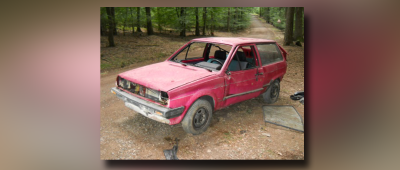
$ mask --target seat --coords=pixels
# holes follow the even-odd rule
[[[226,52],[225,51],[217,50],[216,50],[214,54],[214,57],[215,59],[226,60]]]
[[[214,59],[218,60],[222,63],[224,63],[226,59],[226,52],[224,51],[219,50],[215,51],[214,55]],[[215,61],[212,62],[212,59],[210,59],[206,62],[212,63],[211,62],[214,63],[219,63]]]
[[[250,55],[251,58],[248,58],[246,57],[247,62],[249,63],[247,67],[247,68],[251,68],[256,66],[254,58],[253,50],[252,52],[251,50]]]
[[[247,62],[249,63],[248,65],[249,69],[251,67],[255,67],[255,63],[254,58],[246,58]]]
[[[247,68],[248,61],[247,63],[246,57],[244,53],[245,52],[238,51],[235,53],[238,55],[239,61],[237,61],[237,59],[236,55],[233,58],[229,66],[228,67],[229,70],[232,71],[236,71],[240,70],[241,67],[243,71],[245,69]],[[240,63],[240,68],[239,66]]]

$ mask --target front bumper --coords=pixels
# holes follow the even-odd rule
[[[154,103],[145,100],[132,95],[126,92],[115,87],[111,89],[112,94],[113,93],[117,95],[116,96],[125,102],[125,106],[143,115],[144,116],[149,118],[163,123],[170,124],[169,118],[170,119],[181,115],[184,110],[184,106],[172,109],[158,105]]]

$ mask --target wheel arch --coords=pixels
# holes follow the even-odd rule
[[[179,116],[175,118],[170,119],[170,124],[175,124],[179,123],[184,119],[187,114],[187,113],[189,110],[197,100],[201,99],[205,99],[206,100],[211,104],[212,110],[213,111],[215,110],[216,102],[216,96],[212,93],[209,91],[198,91],[198,92],[190,97],[186,103],[185,109],[181,116]]]
[[[211,105],[213,112],[215,108],[215,102],[214,98],[208,95],[205,95],[200,97],[196,100],[194,101],[196,101],[200,99],[204,99],[208,101]]]

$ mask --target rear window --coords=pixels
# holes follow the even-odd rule
[[[283,58],[278,46],[275,44],[258,44],[256,45],[257,47],[259,52],[262,65],[266,65],[277,62],[282,61],[283,61]]]

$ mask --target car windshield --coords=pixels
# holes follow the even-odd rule
[[[218,71],[223,65],[232,47],[228,45],[208,43],[202,42],[194,42],[189,44],[180,51],[173,57],[169,60],[186,65],[190,65],[192,66],[205,68],[214,71]]]

